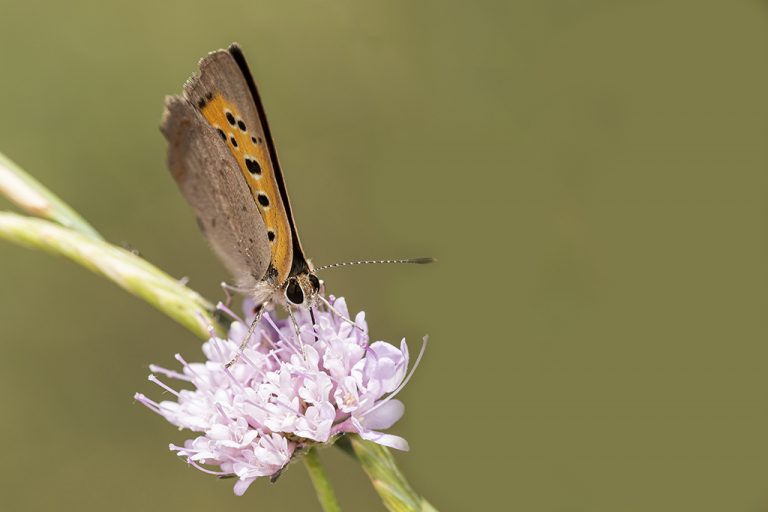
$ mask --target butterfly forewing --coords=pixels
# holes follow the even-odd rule
[[[161,129],[169,143],[168,164],[172,174],[182,193],[195,212],[201,229],[216,253],[241,286],[250,288],[263,279],[271,260],[267,230],[238,163],[232,154],[222,142],[218,133],[187,98],[176,96],[167,99]]]
[[[264,141],[267,146],[275,176],[289,224],[291,229],[293,258],[290,275],[297,275],[311,271],[310,266],[304,254],[291,209],[290,201],[276,149],[267,120],[265,110],[256,85],[241,49],[238,44],[234,43],[228,47],[228,51],[238,65],[251,93],[265,137]]]
[[[266,122],[258,108],[248,82],[241,69],[229,51],[221,50],[210,54],[200,62],[200,73],[185,84],[185,97],[200,113],[217,135],[217,142],[230,153],[237,164],[265,226],[271,255],[270,261],[276,275],[271,277],[276,284],[284,281],[290,273],[293,259],[293,235],[286,206],[281,191],[279,169],[267,143]]]

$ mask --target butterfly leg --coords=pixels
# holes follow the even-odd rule
[[[315,341],[319,341],[319,339],[316,330],[316,322],[314,314],[314,309],[310,305],[309,310],[310,316],[312,324],[313,332],[315,339]]]
[[[258,324],[265,310],[265,306],[263,303],[256,312],[256,315],[249,328],[248,332],[241,342],[237,352],[233,358],[225,365],[226,369],[230,367],[239,360],[250,339],[253,335]]]
[[[296,336],[299,343],[302,355],[305,361],[307,360],[305,346],[301,337],[300,327],[294,315],[290,306],[288,306],[287,309],[289,317],[290,318],[296,333]]]
[[[229,292],[233,292],[244,295],[249,293],[250,290],[247,290],[225,282],[221,282],[220,286],[223,290],[225,294],[225,301],[224,303],[228,308],[231,304],[232,298],[232,294]]]

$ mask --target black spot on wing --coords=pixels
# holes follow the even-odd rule
[[[260,166],[258,162],[254,159],[247,157],[246,156],[245,161],[246,165],[250,173],[256,175],[261,175],[262,171]]]

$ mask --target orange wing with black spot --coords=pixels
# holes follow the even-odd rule
[[[284,182],[262,104],[249,70],[239,47],[233,45],[227,50],[220,50],[212,53],[200,61],[200,73],[186,82],[184,89],[184,98],[200,115],[216,135],[215,142],[231,156],[237,167],[263,224],[270,254],[269,266],[259,280],[268,280],[275,284],[283,283],[288,277],[306,269],[307,265],[296,231]],[[243,225],[255,220],[249,217],[249,208],[240,208],[241,218],[236,219],[236,224]],[[212,244],[217,253],[228,250]],[[194,208],[198,209],[189,196],[185,194]],[[219,199],[227,202],[227,196]]]

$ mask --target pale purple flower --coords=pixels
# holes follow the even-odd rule
[[[170,445],[171,449],[201,471],[220,476],[237,476],[234,492],[241,496],[257,477],[278,475],[299,450],[330,441],[342,433],[356,433],[365,439],[400,450],[408,450],[407,440],[381,431],[390,427],[403,415],[404,405],[394,397],[408,381],[423,354],[424,345],[408,375],[409,353],[404,339],[398,347],[382,341],[369,344],[364,312],[358,313],[352,325],[335,313],[322,309],[314,311],[316,323],[313,327],[308,311],[294,312],[301,334],[301,343],[290,320],[277,320],[266,312],[238,361],[228,369],[224,365],[235,356],[253,318],[253,304],[246,301],[246,318],[232,323],[227,339],[213,337],[202,346],[207,361],[190,364],[177,354],[176,358],[182,365],[181,373],[152,365],[150,379],[175,397],[158,403],[141,394],[134,395],[137,400],[178,427],[200,433],[182,446]],[[178,391],[167,385],[155,374],[185,382],[192,388]],[[334,308],[345,317],[349,314],[344,299],[331,299]],[[219,466],[217,471],[204,466]]]

